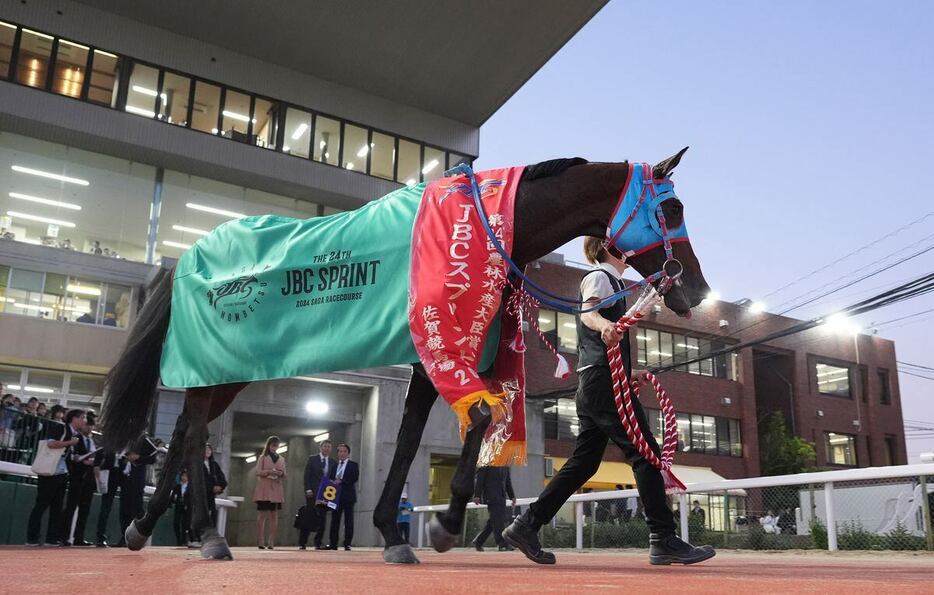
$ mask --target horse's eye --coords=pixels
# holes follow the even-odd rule
[[[674,229],[683,225],[683,205],[678,199],[671,199],[662,203],[662,210],[665,216],[668,229]]]

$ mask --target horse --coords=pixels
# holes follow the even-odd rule
[[[609,227],[628,184],[631,169],[629,162],[592,163],[580,158],[549,160],[525,168],[516,191],[512,259],[519,269],[580,236],[610,237]],[[232,555],[226,540],[211,526],[202,461],[208,423],[223,413],[248,383],[239,383],[186,389],[183,411],[177,419],[159,483],[143,517],[133,521],[124,533],[128,549],[141,550],[169,504],[173,478],[184,465],[189,471],[192,494],[192,527],[202,535],[201,555],[203,559],[232,560]],[[155,281],[119,359],[105,380],[107,395],[103,413],[104,446],[118,451],[145,430],[159,382],[160,357],[171,313],[172,271],[162,271]],[[432,407],[438,395],[422,364],[414,363],[396,448],[380,498],[372,518],[384,541],[383,555],[385,563],[413,564],[420,563],[411,547],[402,537],[396,525],[397,506]],[[635,271],[659,284],[661,272],[676,258],[680,272],[667,280],[663,296],[666,307],[684,317],[710,293],[697,258],[687,237],[670,245],[656,237],[627,259]],[[492,420],[491,411],[481,402],[469,409],[470,424],[464,436],[463,448],[451,482],[451,499],[447,510],[437,514],[429,523],[432,546],[439,552],[450,549],[464,526],[466,506],[471,497],[478,458],[485,433]],[[678,229],[684,222],[682,202],[671,194],[646,215],[666,221],[669,229]],[[668,179],[688,147],[651,168],[654,179]]]

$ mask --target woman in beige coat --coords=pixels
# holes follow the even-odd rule
[[[259,549],[273,549],[277,532],[278,514],[284,500],[284,482],[286,475],[286,468],[285,459],[276,452],[280,445],[280,439],[275,436],[270,436],[257,463],[256,472],[257,480],[254,492],[253,499],[257,506],[257,541]]]

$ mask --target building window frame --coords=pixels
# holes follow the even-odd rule
[[[847,400],[854,400],[853,366],[845,362],[837,361],[824,358],[813,358],[809,367],[813,375],[815,391],[821,396],[832,398]],[[838,370],[845,369],[847,372],[847,395],[828,392],[823,392],[820,387],[820,378],[819,374],[832,374],[836,372],[830,371],[821,372],[818,366],[825,366],[838,369]]]
[[[839,467],[858,467],[858,447],[856,435],[847,433],[824,431],[825,456],[827,465]],[[831,441],[838,437],[846,437],[846,444],[840,443],[835,444]],[[836,462],[838,453],[842,453],[842,457],[846,462]]]

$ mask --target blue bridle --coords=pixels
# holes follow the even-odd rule
[[[668,229],[661,206],[662,202],[676,197],[670,179],[653,179],[651,164],[629,164],[629,174],[607,229],[604,246],[614,256],[627,257],[639,254],[662,244],[666,253],[666,259],[659,271],[589,307],[583,307],[586,303],[578,299],[562,297],[554,294],[536,284],[512,260],[492,230],[483,206],[477,181],[472,168],[466,164],[460,164],[445,172],[445,177],[464,175],[470,180],[470,187],[476,209],[488,238],[509,267],[513,275],[521,279],[528,293],[539,302],[558,311],[575,315],[598,310],[607,306],[651,283],[660,281],[657,291],[663,295],[682,274],[683,268],[680,262],[673,257],[671,243],[673,239],[688,239],[685,223],[673,230]],[[669,272],[669,264],[674,266],[674,272]]]

